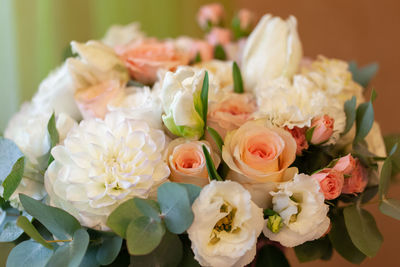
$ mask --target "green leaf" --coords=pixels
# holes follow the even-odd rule
[[[98,252],[99,247],[96,245],[92,245],[94,244],[90,245],[89,245],[83,258],[79,266],[80,267],[100,267],[100,263],[98,261],[96,257]]]
[[[131,256],[131,262],[130,267],[147,267],[151,266],[164,267],[168,267],[177,266],[181,260],[182,256],[182,245],[177,235],[172,234],[167,231],[161,242],[157,248],[147,255],[139,256]],[[184,265],[186,267],[190,267],[188,266]]]
[[[178,266],[179,267],[200,267],[200,265],[194,257],[194,254],[191,248],[191,242],[188,237],[187,235],[181,235],[180,237],[182,244],[182,249],[183,247],[182,254],[183,254],[182,257],[181,261]]]
[[[47,128],[50,139],[50,147],[49,151],[51,151],[51,149],[59,143],[59,134],[57,130],[56,125],[55,113],[54,112],[48,122]],[[50,152],[49,155],[49,157],[48,166],[54,159]]]
[[[12,169],[10,173],[3,182],[2,187],[4,188],[3,195],[4,200],[8,200],[15,191],[19,185],[22,179],[24,173],[25,163],[25,157],[22,157],[17,160]]]
[[[220,60],[226,60],[226,54],[224,49],[222,45],[219,44],[214,47],[214,58]]]
[[[358,83],[365,88],[367,87],[371,80],[376,74],[379,68],[379,64],[375,63],[372,63],[360,68],[358,68],[357,64],[355,61],[351,61],[350,63],[349,61],[349,70],[352,74],[352,77],[354,81]]]
[[[395,219],[400,220],[400,201],[395,199],[387,199],[385,198],[380,202],[379,207],[379,208],[382,213]]]
[[[289,263],[281,249],[280,249],[273,245],[265,245],[258,253],[258,254],[255,267],[273,267],[277,266],[282,267],[290,267]]]
[[[333,246],[338,253],[345,259],[352,263],[356,264],[360,264],[364,260],[366,256],[354,245],[348,233],[345,223],[343,213],[343,209],[339,209],[331,218],[331,229],[329,233],[329,238]]]
[[[17,161],[19,159],[24,156],[23,154],[15,143],[11,140],[0,137],[0,182],[5,180],[12,170],[13,167]]]
[[[143,215],[141,213],[137,208],[133,199],[131,199],[127,201],[118,206],[109,216],[106,223],[108,227],[110,227],[115,233],[124,238],[125,238],[126,234],[126,230],[128,227],[131,221]]]
[[[373,103],[376,99],[378,95],[377,94],[376,90],[373,88],[372,89],[371,93],[370,102],[372,102]]]
[[[354,141],[354,143],[356,143],[364,139],[368,134],[372,127],[374,120],[374,113],[373,106],[371,101],[360,104],[357,109],[356,116],[356,133]]]
[[[112,263],[117,257],[121,249],[122,243],[122,238],[118,236],[111,236],[103,237],[103,242],[97,251],[95,256],[97,261],[102,265],[108,265]]]
[[[12,249],[12,250],[8,256],[6,266],[9,267],[21,267],[25,266],[34,267],[41,267],[46,266],[47,263],[52,256],[53,255],[53,251],[44,247],[40,244],[31,240],[27,240],[22,242]]]
[[[19,210],[12,208],[8,208],[2,211],[6,213],[5,219],[4,217],[3,221],[0,225],[0,242],[10,242],[14,241],[18,238],[20,237],[23,232],[21,228],[17,226],[16,222],[21,213]],[[22,214],[30,219],[32,218],[31,216],[24,211],[23,210]]]
[[[317,260],[322,258],[326,255],[329,255],[331,250],[332,250],[332,246],[328,237],[327,235],[326,237],[316,240],[306,242],[294,248],[296,256],[301,263]]]
[[[315,129],[315,127],[311,127],[313,128],[309,128],[306,132],[306,138],[307,142],[311,143],[311,138],[312,140],[313,133]]]
[[[48,206],[44,204],[39,201],[29,197],[21,193],[19,196],[21,203],[26,211],[40,222],[52,233],[59,239],[68,239],[72,237],[77,230],[81,228],[81,226],[77,219],[65,211],[61,209],[53,207]]]
[[[392,162],[391,157],[388,157],[384,162],[382,167],[379,182],[379,190],[378,192],[379,196],[379,200],[382,200],[388,192],[389,188],[392,171]]]
[[[232,72],[234,85],[234,92],[240,94],[244,93],[244,90],[242,76],[239,68],[236,62],[233,62],[232,68]]]
[[[127,240],[127,244],[128,250],[131,255],[145,255],[149,253],[155,249],[160,243],[165,233],[165,228],[162,223],[155,220],[149,217],[145,216],[141,216],[131,222],[128,227],[126,232]]]
[[[352,205],[344,208],[343,212],[346,226],[350,237],[355,246],[363,253],[369,257],[374,257],[380,249],[383,239],[383,238],[376,225],[376,223],[373,217],[369,212],[354,205]]]
[[[208,100],[209,82],[208,73],[206,70],[204,77],[201,93],[202,113],[202,118],[204,122],[204,125],[206,125],[208,109]]]
[[[178,185],[185,187],[185,188],[187,192],[189,197],[190,205],[192,205],[195,200],[196,200],[202,189],[201,187],[191,184],[178,183],[180,184]]]
[[[264,209],[263,213],[265,218],[270,216],[277,215],[278,213],[271,209]]]
[[[368,202],[375,197],[376,194],[378,193],[379,187],[378,185],[373,185],[371,186],[367,186],[364,191],[361,195],[361,201],[362,203],[366,203]]]
[[[356,98],[354,95],[351,99],[346,101],[344,105],[344,109],[346,116],[346,124],[345,129],[342,134],[343,135],[350,131],[350,130],[352,127],[356,118]]]
[[[55,251],[54,255],[53,255],[48,263],[48,266],[67,267],[79,267],[85,255],[89,242],[89,235],[85,229],[78,229],[73,235],[73,241],[65,243]]]
[[[194,63],[200,63],[202,60],[200,52],[197,52],[194,60]]]
[[[400,143],[400,135],[398,134],[392,134],[394,135],[389,135],[384,137],[385,147],[386,147],[386,151],[391,151],[395,145],[396,144]],[[396,151],[391,155],[392,161],[392,176],[394,176],[399,173],[400,173],[400,149],[396,149]]]
[[[136,206],[141,213],[143,215],[151,218],[158,222],[161,222],[160,215],[160,209],[158,204],[156,201],[148,199],[134,198],[133,200]]]
[[[20,228],[24,230],[24,232],[34,240],[39,243],[43,245],[45,247],[49,249],[53,249],[53,246],[45,240],[31,223],[25,216],[20,216],[17,220],[17,224]]]
[[[216,130],[211,127],[207,126],[207,130],[211,136],[218,147],[220,151],[221,152],[222,152],[222,148],[224,144],[223,140],[222,138]]]
[[[180,234],[187,230],[193,222],[194,216],[192,211],[188,193],[184,186],[174,183],[165,183],[159,187],[157,193],[158,202],[160,206],[163,218],[167,228],[171,232],[176,234]]]
[[[210,180],[212,180],[223,181],[223,180],[219,175],[216,169],[208,150],[205,145],[202,145],[203,152],[206,160],[206,165]]]

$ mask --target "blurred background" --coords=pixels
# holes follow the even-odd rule
[[[4,130],[8,119],[18,108],[21,103],[30,99],[36,90],[41,80],[46,77],[49,71],[61,64],[70,40],[83,41],[101,38],[111,24],[127,24],[133,21],[139,21],[147,35],[163,38],[181,35],[201,36],[201,32],[196,23],[195,16],[200,5],[217,1],[194,0],[31,0],[0,0],[0,133]],[[320,54],[345,60],[356,60],[360,66],[372,62],[379,62],[380,69],[372,84],[378,93],[378,100],[374,103],[376,118],[380,123],[384,134],[400,132],[400,90],[399,86],[400,56],[400,0],[277,0],[220,0],[225,5],[228,20],[238,8],[247,8],[253,11],[260,17],[266,12],[286,18],[290,13],[297,17],[305,56],[314,57]],[[376,258],[365,260],[360,266],[399,266],[397,255],[399,249],[400,223],[379,213],[374,204],[370,208],[385,239],[381,249]],[[352,266],[335,253],[331,262],[325,262],[323,266]],[[299,264],[291,249],[288,253],[292,266],[321,266],[321,262]],[[3,266],[8,252],[6,247],[0,244],[0,266]],[[400,196],[400,185],[396,184],[391,188],[391,194]]]

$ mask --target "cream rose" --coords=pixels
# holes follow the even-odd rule
[[[217,168],[220,162],[220,157],[211,148],[210,144],[206,141],[193,141],[182,138],[178,138],[169,143],[169,144],[164,155],[164,159],[168,164],[171,171],[170,180],[174,182],[194,184],[202,187],[209,183],[209,178],[202,146],[205,145],[210,153],[215,167]]]
[[[192,244],[192,248],[195,255],[195,259],[203,266],[214,266],[223,267],[236,266],[240,267],[249,264],[255,256],[256,252],[256,243],[263,226],[263,213],[261,209],[251,201],[251,195],[241,185],[235,182],[229,181],[220,182],[212,181],[209,185],[205,186],[192,206],[194,217],[193,223],[187,231]]]

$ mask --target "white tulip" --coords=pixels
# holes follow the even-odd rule
[[[248,90],[253,90],[258,82],[273,79],[282,76],[290,78],[297,72],[302,55],[302,47],[297,30],[297,21],[295,17],[291,16],[285,21],[278,17],[268,14],[263,16],[258,24],[249,37],[245,46],[243,56],[242,67],[243,79]]]

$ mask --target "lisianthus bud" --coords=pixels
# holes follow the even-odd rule
[[[312,131],[312,136],[310,142],[313,144],[317,145],[327,141],[331,137],[333,133],[334,123],[334,119],[328,116],[329,115],[325,115],[323,116],[314,118],[312,121],[311,127],[310,127],[309,131]]]
[[[206,31],[210,30],[212,26],[216,26],[220,25],[223,19],[224,15],[224,8],[221,4],[217,3],[212,3],[214,4],[210,4],[202,6],[199,11],[197,15],[197,20],[199,25],[202,29]]]
[[[276,215],[269,216],[268,220],[267,221],[267,228],[272,231],[270,232],[277,233],[278,233],[283,226],[283,222],[281,217],[279,215],[275,214]]]
[[[211,30],[211,31],[207,36],[207,40],[210,44],[214,46],[219,45],[225,45],[229,44],[232,38],[232,35],[230,30],[228,29],[216,27]]]

